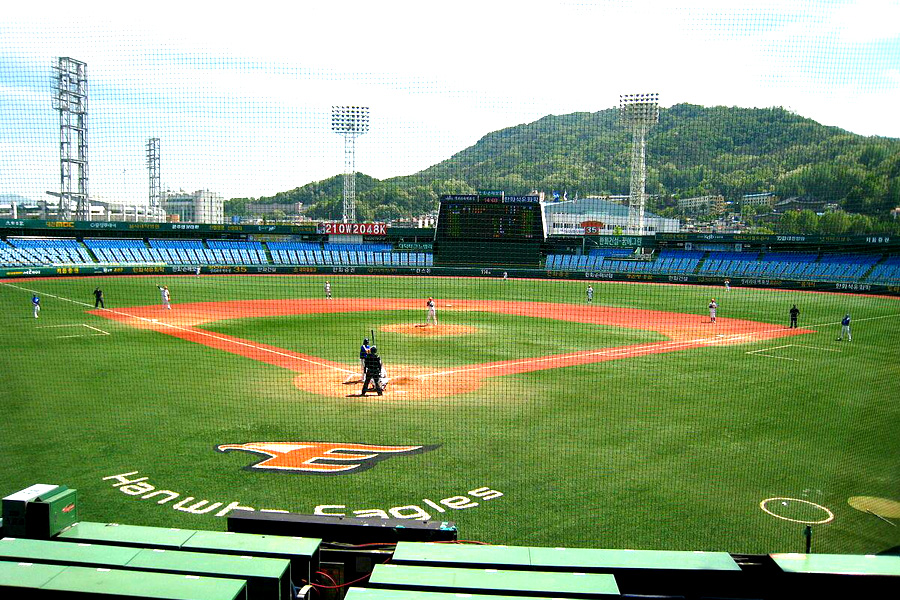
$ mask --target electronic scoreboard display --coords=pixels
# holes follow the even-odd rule
[[[506,196],[501,192],[481,192],[477,195],[454,195],[442,196],[435,240],[458,241],[471,240],[542,241],[544,236],[543,222],[541,205],[537,196]]]

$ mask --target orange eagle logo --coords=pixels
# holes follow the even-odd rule
[[[252,470],[263,470],[330,475],[346,474],[373,468],[379,461],[402,454],[414,454],[436,449],[437,445],[427,446],[397,446],[316,442],[251,442],[243,444],[224,444],[216,446],[216,450],[223,452],[238,450],[254,453],[267,457],[245,468]]]

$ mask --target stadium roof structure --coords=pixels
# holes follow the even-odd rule
[[[606,199],[593,197],[588,197],[575,200],[545,204],[545,214],[599,214],[627,218],[629,214],[629,207]],[[645,218],[665,218],[649,212],[645,212]]]

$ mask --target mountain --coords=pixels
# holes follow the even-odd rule
[[[744,194],[771,191],[782,197],[804,196],[838,204],[846,210],[884,219],[892,208],[900,206],[900,139],[867,137],[823,125],[781,108],[754,109],[680,104],[660,111],[660,121],[647,135],[647,192],[653,196],[649,209],[660,210],[673,206],[676,198],[721,193],[728,200],[739,200]],[[471,147],[438,164],[412,175],[379,180],[360,174],[357,178],[357,212],[360,220],[386,220],[425,213],[436,208],[439,196],[448,193],[471,193],[478,189],[501,189],[511,194],[525,194],[535,190],[568,192],[568,197],[629,193],[631,134],[620,122],[617,108],[597,112],[547,116],[537,121],[489,133]],[[312,218],[333,219],[341,217],[342,175],[265,198],[261,202],[304,202]]]

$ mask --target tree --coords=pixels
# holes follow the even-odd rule
[[[848,214],[842,211],[835,211],[824,214],[819,220],[819,231],[823,234],[843,234],[849,231],[852,225],[852,219]]]
[[[797,219],[797,223],[798,233],[812,234],[818,232],[818,224],[819,218],[817,214],[810,210],[806,209],[801,211]]]

